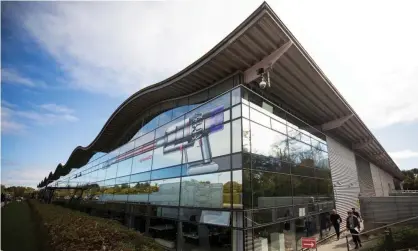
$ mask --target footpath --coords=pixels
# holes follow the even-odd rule
[[[31,217],[30,209],[26,201],[20,202],[12,202],[5,205],[1,208],[1,251],[37,251],[39,246],[37,241],[36,234],[36,229],[33,221]]]

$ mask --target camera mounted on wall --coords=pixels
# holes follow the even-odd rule
[[[269,71],[264,69],[265,68],[260,68],[257,70],[257,74],[261,77],[261,81],[259,82],[259,86],[261,89],[265,89],[267,86],[270,87],[270,78]]]

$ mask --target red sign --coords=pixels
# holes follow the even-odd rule
[[[302,237],[301,240],[302,244],[302,248],[316,248],[316,238],[314,238]]]

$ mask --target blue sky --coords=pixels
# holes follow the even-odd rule
[[[35,186],[49,171],[53,171],[58,163],[65,163],[73,149],[79,145],[86,146],[93,140],[114,110],[131,94],[146,86],[166,78],[179,71],[205,53],[221,40],[259,6],[262,1],[239,1],[240,8],[231,14],[230,9],[237,5],[235,1],[222,2],[225,8],[219,8],[219,3],[211,1],[187,1],[170,3],[156,2],[114,3],[2,2],[2,47],[1,51],[2,85],[2,160],[2,183]],[[402,169],[418,168],[418,100],[418,64],[415,59],[418,55],[418,36],[415,31],[418,18],[413,11],[418,7],[415,1],[403,1],[395,4],[383,1],[354,2],[344,5],[329,1],[270,1],[268,2],[365,122]]]

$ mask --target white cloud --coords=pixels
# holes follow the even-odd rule
[[[44,82],[40,81],[34,81],[33,79],[22,76],[19,72],[14,69],[8,68],[2,68],[1,71],[1,77],[2,83],[8,83],[12,84],[21,85],[28,87],[44,87],[46,86]]]
[[[25,131],[26,127],[24,124],[20,123],[13,118],[12,116],[12,112],[13,111],[8,108],[4,107],[2,107],[1,114],[1,133],[8,134],[17,134],[22,133]]]
[[[7,134],[17,134],[24,133],[34,122],[38,125],[52,125],[61,122],[75,122],[79,120],[73,113],[75,112],[73,110],[67,107],[55,104],[47,104],[39,105],[40,111],[34,110],[27,110],[19,109],[17,106],[6,101],[2,102],[1,119],[1,132]]]
[[[71,109],[65,106],[55,104],[51,103],[49,104],[43,104],[39,106],[41,108],[48,111],[55,113],[59,113],[70,114],[74,113],[74,110]]]
[[[1,181],[3,185],[10,186],[29,186],[35,188],[40,181],[52,171],[49,167],[55,166],[51,164],[45,165],[29,165],[25,166],[20,164],[18,166],[14,166],[9,168],[7,167],[2,167],[2,172]]]
[[[393,152],[389,153],[392,158],[397,159],[403,159],[418,158],[418,151],[414,151],[407,149],[409,150],[404,150],[396,152]]]
[[[38,43],[53,56],[68,75],[72,86],[93,92],[104,93],[110,95],[127,95],[176,73],[201,56],[221,40],[250,14],[262,1],[237,1],[135,2],[111,3],[113,2],[65,3],[61,2],[33,4],[33,8],[23,16],[24,26]],[[377,1],[356,1],[345,4],[328,1],[273,1],[269,3],[289,28],[368,125],[375,128],[418,120],[418,81],[418,63],[416,59],[418,55],[418,33],[414,32],[418,17],[414,11],[418,6],[416,1],[387,2]]]

